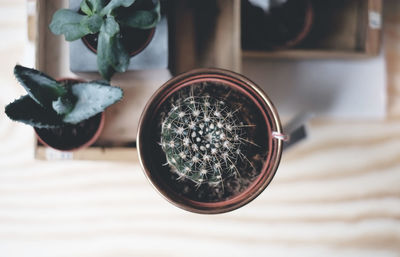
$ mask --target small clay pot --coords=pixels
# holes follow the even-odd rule
[[[276,50],[294,47],[299,44],[304,40],[311,30],[314,18],[314,12],[312,4],[310,0],[288,0],[287,2],[281,5],[273,7],[266,13],[260,8],[253,6],[246,1],[242,2],[243,13],[242,30],[243,35],[242,40],[243,48],[248,49],[262,50],[265,49],[276,49]]]
[[[221,213],[231,211],[248,203],[258,196],[270,183],[279,165],[282,151],[282,139],[273,135],[282,135],[281,124],[276,110],[267,95],[254,83],[240,74],[220,69],[198,69],[180,75],[168,81],[151,97],[144,110],[140,119],[137,137],[137,145],[140,163],[148,179],[158,192],[170,202],[183,209],[193,212],[207,214]],[[188,95],[198,97],[213,97],[213,99],[223,99],[224,104],[234,107],[238,116],[246,127],[244,143],[246,141],[243,151],[245,158],[241,158],[235,165],[240,176],[231,176],[226,178],[218,185],[207,183],[197,185],[190,180],[177,176],[168,164],[166,155],[160,144],[161,130],[165,125],[164,118],[171,108],[176,108],[175,100],[186,97]]]
[[[132,57],[140,53],[146,48],[153,38],[155,31],[156,27],[149,29],[140,29],[128,27],[122,27],[120,32],[122,43],[125,48],[130,55]],[[118,14],[124,16],[129,15],[133,11],[138,9],[141,10],[148,10],[154,8],[154,5],[152,1],[136,1],[133,5],[127,8],[121,8],[117,10]],[[95,34],[89,34],[83,37],[82,40],[83,42],[92,52],[97,54],[97,45],[99,32]],[[106,0],[104,4],[107,5],[110,0]]]
[[[51,129],[39,128],[34,128],[38,141],[42,144],[46,146],[57,150],[64,151],[75,151],[87,147],[91,145],[97,140],[101,133],[104,126],[105,120],[105,113],[103,112],[92,117],[77,124],[73,125],[67,125],[63,127]],[[56,81],[62,82],[77,83],[82,82],[82,80],[70,79],[60,79]]]

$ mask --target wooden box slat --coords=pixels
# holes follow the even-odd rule
[[[217,67],[240,72],[241,66],[240,27],[240,0],[205,0],[199,1],[175,0],[171,2],[170,10],[171,34],[171,69],[174,74],[178,74],[194,68],[209,67]]]

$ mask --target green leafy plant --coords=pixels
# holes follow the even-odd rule
[[[73,41],[81,38],[89,34],[94,34],[98,33],[97,58],[97,63],[99,71],[103,78],[109,81],[115,72],[125,72],[129,64],[129,54],[122,44],[122,39],[124,36],[121,32],[121,27],[129,27],[143,29],[149,29],[155,27],[160,19],[160,2],[158,1],[151,10],[134,10],[131,12],[121,12],[120,9],[127,8],[140,1],[152,1],[150,0],[111,0],[106,4],[106,0],[83,0],[80,6],[81,14],[69,9],[61,9],[56,12],[53,17],[49,27],[52,32],[57,35],[64,34],[66,41]]]
[[[211,185],[219,185],[225,178],[239,175],[237,164],[238,160],[247,158],[242,153],[241,149],[244,142],[247,142],[241,137],[245,134],[243,122],[240,122],[233,109],[223,101],[210,96],[205,96],[199,97],[191,96],[175,104],[162,123],[161,142],[161,146],[166,156],[167,162],[173,172],[175,172],[181,178],[189,179],[199,186],[204,183]]]
[[[23,96],[6,106],[5,112],[9,118],[15,121],[19,121],[37,128],[55,128],[62,127],[68,124],[77,124],[103,111],[109,106],[115,103],[121,99],[123,95],[122,89],[110,85],[106,82],[102,81],[80,82],[73,83],[63,82],[59,82],[39,71],[18,65],[14,68],[15,77],[26,90],[28,94]]]

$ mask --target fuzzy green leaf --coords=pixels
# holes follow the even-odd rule
[[[99,32],[100,29],[103,22],[103,21],[102,17],[97,14],[93,14],[95,15],[85,17],[81,20],[80,25],[86,28],[92,34]]]
[[[115,9],[122,6],[124,7],[128,7],[132,5],[135,1],[136,0],[111,0],[101,11],[101,15],[104,16],[109,14]]]
[[[90,82],[86,83],[80,83],[72,85],[72,92],[77,99],[77,101],[73,110],[65,116],[63,120],[67,123],[76,124],[93,116],[105,110],[109,106],[120,100],[123,96],[123,92],[120,88],[104,84],[105,83]]]
[[[100,12],[104,7],[104,0],[86,0],[87,2],[91,4],[93,13],[95,13],[99,14]]]
[[[126,50],[123,46],[121,42],[119,37],[119,33],[120,29],[118,24],[112,16],[108,16],[100,29],[98,40],[97,55],[97,62],[99,71],[103,78],[109,81],[111,77],[116,71],[121,72],[125,72],[129,64],[129,55]]]
[[[104,0],[83,0],[80,5],[82,12],[83,12],[88,15],[99,14],[99,12],[103,9],[104,5]]]
[[[93,8],[92,4],[88,1],[86,0],[82,0],[81,5],[80,3],[80,8],[82,12],[89,16],[93,15]]]
[[[85,26],[81,26],[81,22],[86,16],[77,13],[71,10],[67,9],[60,9],[54,14],[51,22],[49,26],[51,32],[57,35],[64,34],[66,41],[73,41],[78,39],[92,32]]]
[[[14,72],[15,76],[20,83],[25,89],[29,95],[32,99],[43,107],[48,108],[52,106],[52,102],[57,99],[57,98],[66,94],[67,90],[56,81],[50,77],[43,73],[33,69],[27,68],[19,65],[15,65]]]
[[[118,72],[122,72],[121,73],[126,71],[129,65],[129,55],[122,43],[122,41],[120,37],[116,37],[113,44],[112,45],[110,58],[112,67]]]
[[[51,110],[46,109],[42,107],[33,100],[29,95],[25,95],[6,106],[5,111],[6,115],[11,119],[15,121],[21,122],[34,127],[41,128],[55,128],[63,126],[63,123],[61,117]]]
[[[124,20],[122,20],[122,23],[127,26],[142,29],[149,29],[155,27],[160,20],[161,19],[160,8],[160,3],[159,0],[153,10],[138,10],[134,12],[128,17]]]

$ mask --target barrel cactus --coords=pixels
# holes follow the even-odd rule
[[[220,185],[222,181],[226,178],[240,175],[237,166],[239,160],[245,158],[241,151],[241,147],[247,141],[243,138],[245,133],[244,129],[245,125],[240,120],[237,115],[238,110],[221,100],[210,96],[191,96],[174,103],[162,123],[161,134],[161,146],[166,156],[167,164],[181,179],[188,179],[194,182],[198,186],[207,183],[210,185]]]

